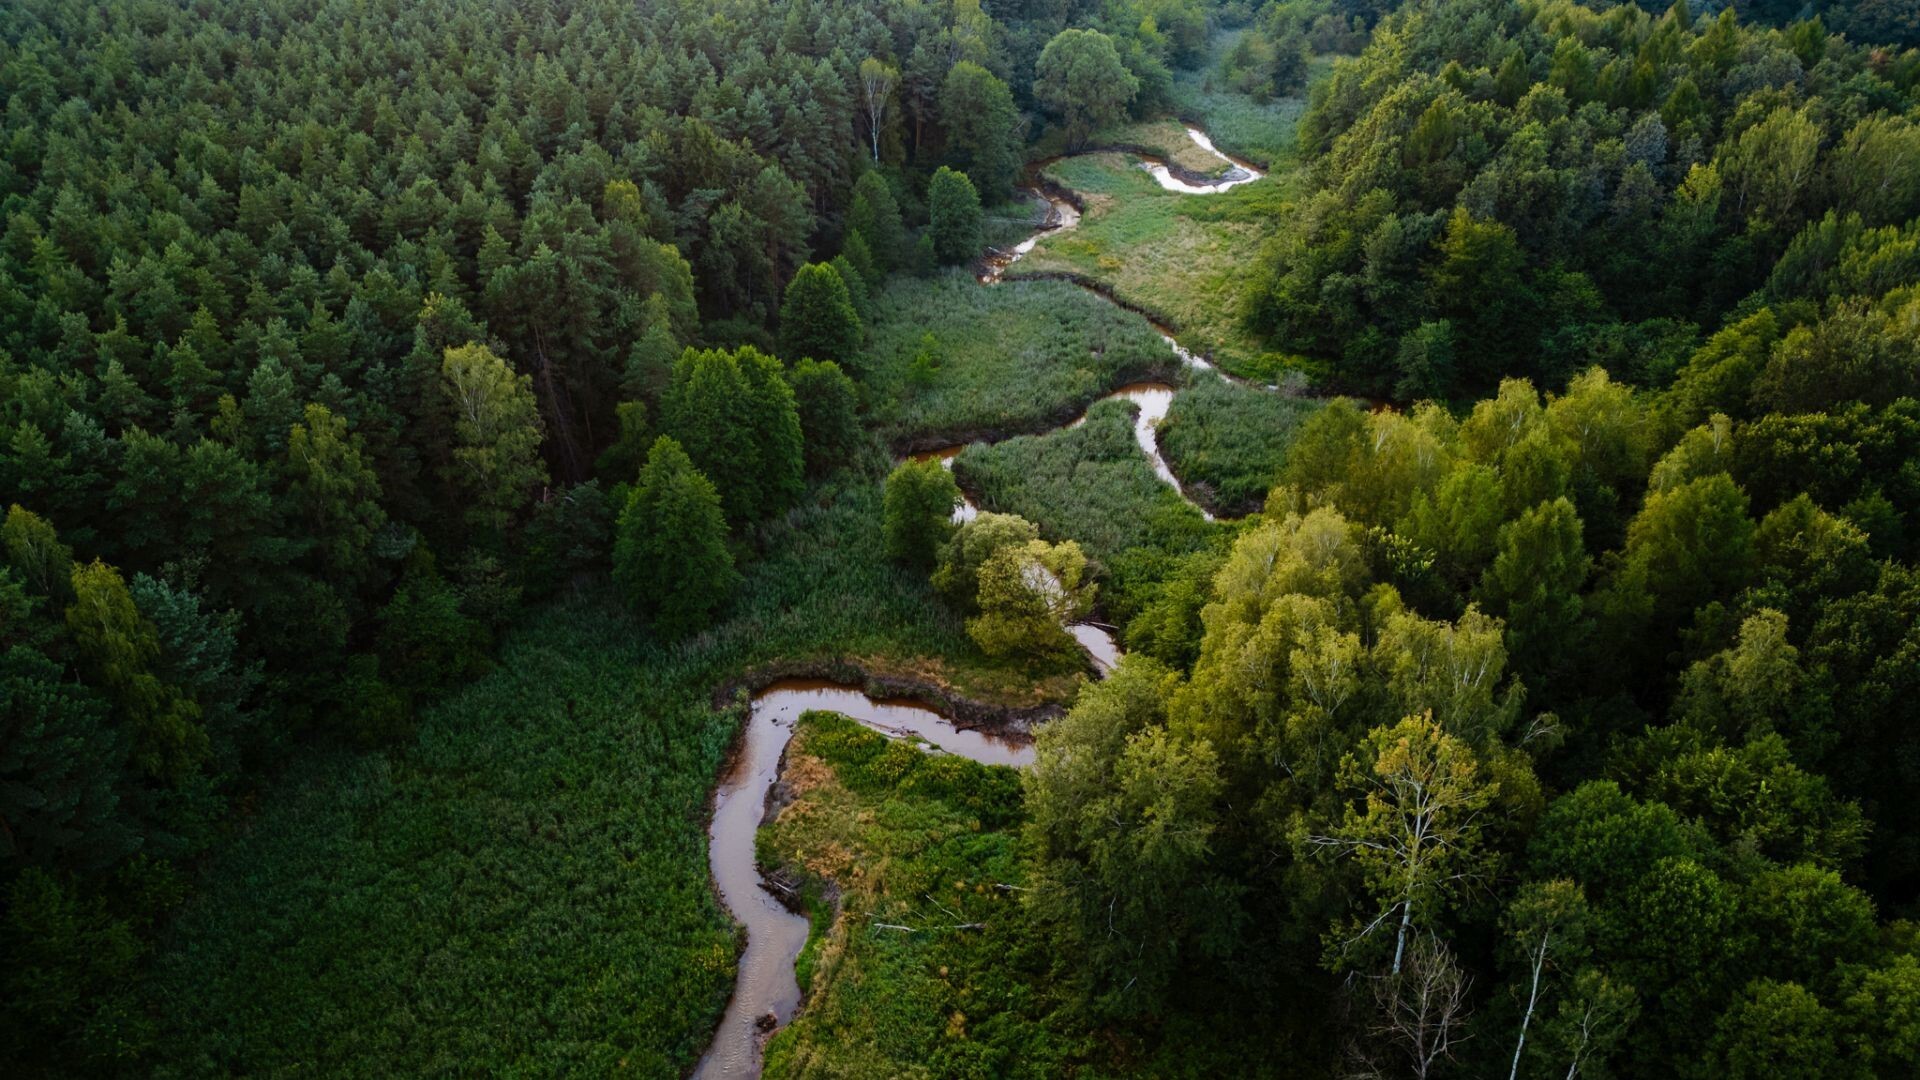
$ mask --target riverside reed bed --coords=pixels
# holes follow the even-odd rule
[[[1213,530],[1197,510],[1157,476],[1133,436],[1134,404],[1120,400],[1097,403],[1079,427],[967,448],[954,461],[956,477],[983,509],[1017,514],[1036,523],[1047,537],[1077,540],[1091,557],[1109,562],[1138,547],[1180,554],[1204,546]]]
[[[1045,430],[1068,420],[1100,396],[1129,381],[1173,371],[1178,361],[1145,319],[1066,282],[1050,281],[983,285],[964,270],[953,269],[923,279],[898,274],[876,298],[869,340],[860,364],[872,424],[887,442],[961,440]]]
[[[1286,461],[1286,455],[1301,424],[1322,406],[1323,402],[1243,386],[1212,378],[1198,378],[1174,397],[1169,413],[1158,428],[1160,452],[1192,495],[1221,517],[1240,517],[1259,510]]]

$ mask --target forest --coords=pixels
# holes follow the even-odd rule
[[[0,17],[0,1061],[13,1076],[730,1074],[778,1077],[1912,1077],[1920,1063],[1920,433],[1920,13],[1898,0],[1621,3],[1581,0],[9,0]],[[743,843],[761,901],[800,921],[793,953],[756,967],[768,937],[725,887],[719,807],[738,789],[759,807]],[[773,771],[741,788],[757,739],[777,736]],[[861,710],[923,709],[918,741]],[[770,970],[794,1000],[740,1014]],[[826,686],[854,705],[806,706]]]

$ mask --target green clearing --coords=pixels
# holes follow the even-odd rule
[[[1325,403],[1241,386],[1217,379],[1204,378],[1178,393],[1158,430],[1160,451],[1189,492],[1222,517],[1239,517],[1259,510],[1285,461],[1288,450],[1300,426]]]
[[[870,343],[861,366],[868,391],[870,421],[888,442],[944,436],[953,441],[1041,430],[1065,422],[1106,392],[1131,381],[1171,371],[1176,361],[1147,321],[1069,283],[1054,281],[1006,282],[989,288],[957,268],[925,279],[898,274],[876,298]]]
[[[733,985],[733,934],[709,886],[704,838],[707,797],[737,720],[708,708],[714,686],[752,666],[782,659],[856,658],[871,670],[943,682],[972,697],[1018,705],[1066,695],[1078,676],[1036,681],[988,666],[921,576],[895,569],[881,557],[879,482],[849,477],[814,489],[807,504],[757,536],[761,548],[726,620],[680,647],[657,646],[633,620],[594,593],[550,606],[521,623],[490,675],[425,714],[412,744],[386,753],[314,755],[281,780],[208,868],[197,895],[172,928],[153,986],[172,1075],[316,1073],[334,1075],[628,1073],[680,1077],[703,1049]]]
[[[1068,273],[1099,283],[1125,302],[1155,314],[1174,327],[1181,342],[1234,373],[1268,382],[1289,366],[1287,357],[1265,350],[1240,324],[1240,298],[1247,274],[1274,225],[1291,213],[1291,201],[1300,181],[1295,173],[1273,176],[1217,194],[1195,195],[1164,191],[1130,156],[1108,153],[1066,158],[1047,167],[1046,177],[1079,193],[1087,209],[1078,227],[1044,237],[1029,256],[1011,270],[1010,277]]]

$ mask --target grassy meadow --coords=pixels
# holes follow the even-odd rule
[[[1069,273],[1097,282],[1121,299],[1169,321],[1183,345],[1207,355],[1230,372],[1269,381],[1288,365],[1285,357],[1266,351],[1239,323],[1240,298],[1246,274],[1273,227],[1290,213],[1294,176],[1273,176],[1217,194],[1193,195],[1165,191],[1129,156],[1109,153],[1077,156],[1052,163],[1046,177],[1077,192],[1088,207],[1079,227],[1045,236],[1030,255],[1011,270],[1009,276]]]

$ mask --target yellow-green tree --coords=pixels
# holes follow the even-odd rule
[[[455,443],[448,478],[466,497],[465,519],[475,527],[500,531],[507,530],[538,487],[548,482],[548,471],[540,455],[543,427],[529,377],[517,374],[485,344],[471,342],[444,350],[441,387],[455,414]]]

